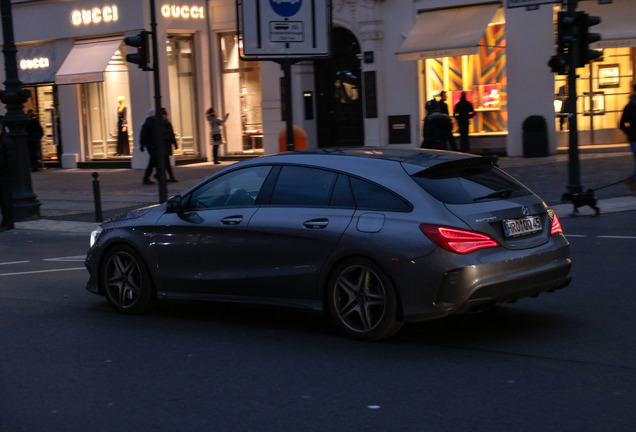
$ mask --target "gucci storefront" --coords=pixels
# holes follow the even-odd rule
[[[135,35],[144,29],[150,30],[150,13],[148,2],[121,1],[96,3],[83,0],[17,3],[13,3],[13,18],[20,77],[25,87],[31,91],[31,97],[25,105],[25,111],[34,110],[45,133],[42,142],[42,163],[56,162],[63,168],[103,165],[113,167],[144,168],[149,155],[139,151],[138,137],[141,127],[154,103],[153,73],[143,71],[125,60],[129,48],[124,42],[125,37]],[[157,2],[157,22],[162,105],[167,109],[177,137],[178,146],[174,161],[205,160],[208,154],[204,113],[210,104],[209,63],[206,1],[202,0],[186,1]],[[33,25],[53,22],[57,25]]]

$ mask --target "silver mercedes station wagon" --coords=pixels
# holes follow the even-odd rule
[[[162,204],[144,208],[107,219],[93,234],[85,265],[90,273],[87,290],[104,296],[118,312],[134,314],[148,311],[160,300],[199,300],[258,303],[323,310],[346,335],[363,340],[378,340],[393,335],[406,323],[477,311],[568,286],[571,264],[569,244],[553,211],[533,192],[497,167],[491,158],[446,151],[367,147],[290,152],[256,158],[229,166]]]

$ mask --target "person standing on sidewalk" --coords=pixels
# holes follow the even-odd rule
[[[217,118],[214,108],[210,107],[206,112],[206,118],[210,124],[211,134],[211,139],[213,154],[213,160],[215,164],[220,164],[220,161],[218,159],[218,149],[222,142],[222,138],[220,126],[228,119],[229,113],[226,113],[223,119]]]
[[[42,153],[41,148],[41,140],[44,135],[43,127],[42,129],[38,118],[33,110],[28,110],[27,114],[28,120],[25,126],[25,131],[27,134],[27,143],[31,170],[34,172],[38,171]]]
[[[466,153],[470,152],[469,139],[469,123],[475,114],[473,105],[466,99],[466,91],[461,93],[460,101],[455,105],[453,115],[457,122],[460,135],[460,151]]]
[[[630,176],[625,179],[625,182],[635,196],[636,196],[636,94],[632,93],[629,97],[629,102],[625,107],[620,122],[620,128],[627,136],[629,141],[634,160],[634,170]]]
[[[443,107],[438,100],[432,99],[425,104],[426,116],[423,123],[423,139],[421,147],[424,148],[457,151],[456,144],[452,132],[452,124],[451,117],[443,112]]]
[[[11,151],[3,133],[0,133],[0,208],[2,215],[2,220],[0,226],[0,232],[6,231],[14,228],[14,222],[11,179],[12,175],[12,162]]]

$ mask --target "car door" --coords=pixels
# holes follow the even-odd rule
[[[183,198],[183,210],[177,213],[166,213],[158,220],[155,246],[157,255],[158,273],[161,279],[166,282],[167,289],[175,294],[222,295],[247,295],[246,284],[247,263],[246,258],[246,230],[249,222],[257,210],[256,198],[272,166],[253,166],[229,172],[202,185]]]
[[[260,206],[250,221],[248,228],[247,246],[249,290],[252,296],[304,299],[318,298],[318,273],[351,222],[355,208],[347,176],[327,170],[298,166],[282,166],[268,203]]]

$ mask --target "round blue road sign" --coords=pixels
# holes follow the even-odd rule
[[[275,13],[282,17],[288,18],[296,14],[300,9],[302,4],[302,0],[269,0],[271,6]]]

